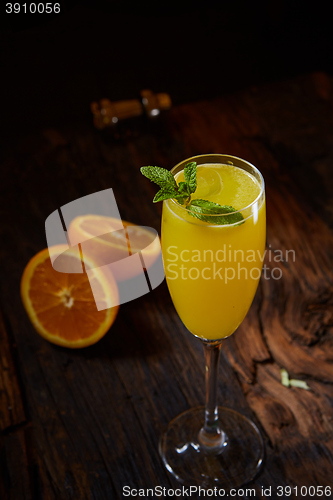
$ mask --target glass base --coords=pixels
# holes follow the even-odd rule
[[[205,407],[201,407],[187,410],[171,421],[160,441],[159,450],[165,466],[170,473],[179,481],[185,485],[192,485],[210,488],[217,486],[225,489],[239,487],[254,479],[262,464],[264,455],[264,446],[262,438],[255,424],[245,417],[233,410],[222,407],[218,408],[220,422],[223,430],[221,443],[218,450],[208,451],[199,441],[199,434],[205,419]]]

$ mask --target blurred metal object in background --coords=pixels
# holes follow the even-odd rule
[[[140,95],[141,99],[136,99],[117,101],[112,102],[108,99],[102,99],[98,102],[92,102],[90,107],[93,114],[93,121],[96,128],[101,129],[116,125],[119,121],[138,116],[145,115],[151,118],[157,116],[162,111],[170,109],[172,104],[170,96],[165,93],[154,94],[151,90],[141,90]]]

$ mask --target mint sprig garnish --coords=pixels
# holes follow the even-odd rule
[[[219,225],[226,224],[232,224],[243,221],[243,215],[231,206],[219,204],[211,201],[200,199],[191,200],[191,195],[196,191],[197,185],[197,166],[196,162],[189,162],[184,169],[184,175],[185,181],[177,183],[171,172],[160,167],[152,166],[141,167],[140,172],[153,182],[159,185],[160,189],[154,197],[153,202],[162,201],[168,199],[173,199],[185,207],[190,215],[202,221]]]

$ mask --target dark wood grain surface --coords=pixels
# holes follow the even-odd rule
[[[298,487],[298,495],[283,493],[282,498],[300,498],[300,487],[333,487],[333,274],[332,270],[333,228],[333,79],[320,73],[254,88],[219,98],[176,106],[153,122],[140,121],[123,125],[117,136],[96,131],[88,121],[30,131],[26,129],[6,141],[1,152],[1,209],[0,428],[0,499],[122,499],[124,485],[131,488],[178,487],[165,469],[158,455],[158,439],[166,424],[181,411],[204,403],[204,365],[201,345],[183,326],[172,305],[165,282],[150,293],[121,307],[115,323],[105,337],[94,346],[75,351],[51,345],[36,334],[24,311],[19,293],[21,275],[29,259],[46,245],[44,225],[48,215],[59,207],[77,198],[109,187],[113,187],[122,218],[159,229],[161,206],[151,203],[155,187],[140,175],[139,166],[153,164],[167,168],[192,155],[212,152],[230,154],[247,159],[261,170],[266,180],[268,220],[266,270],[250,312],[236,333],[224,343],[219,376],[219,403],[235,409],[254,419],[263,434],[266,450],[264,467],[257,478],[246,487],[255,489],[257,498],[266,498],[261,489],[272,488],[271,498],[278,498],[277,486]],[[291,378],[307,381],[310,391],[281,385],[280,368],[286,368]]]

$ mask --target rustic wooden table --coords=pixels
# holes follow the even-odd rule
[[[51,345],[36,334],[25,313],[19,295],[20,278],[27,261],[46,245],[44,223],[47,216],[59,207],[81,196],[113,187],[122,218],[159,229],[161,207],[151,202],[155,188],[139,172],[139,166],[150,164],[170,168],[179,161],[195,154],[223,152],[248,159],[262,171],[266,180],[268,221],[266,271],[249,314],[237,332],[224,343],[219,376],[220,403],[237,410],[254,419],[263,434],[266,450],[264,467],[256,479],[245,488],[255,489],[256,498],[327,498],[333,485],[333,335],[332,327],[333,281],[332,263],[333,237],[332,165],[333,161],[333,79],[323,74],[316,74],[285,82],[272,84],[219,98],[175,107],[154,122],[137,121],[117,138],[94,129],[90,123],[73,123],[32,132],[26,130],[7,140],[1,152],[1,212],[0,429],[0,499],[125,499],[124,486],[137,490],[157,487],[176,488],[177,484],[163,467],[158,452],[159,436],[169,421],[182,411],[204,403],[204,365],[201,345],[183,326],[172,305],[165,282],[149,294],[121,306],[116,322],[106,336],[94,346],[75,351]],[[286,368],[291,378],[305,380],[311,390],[281,385],[280,368]],[[238,498],[249,498],[252,493],[239,491]]]

